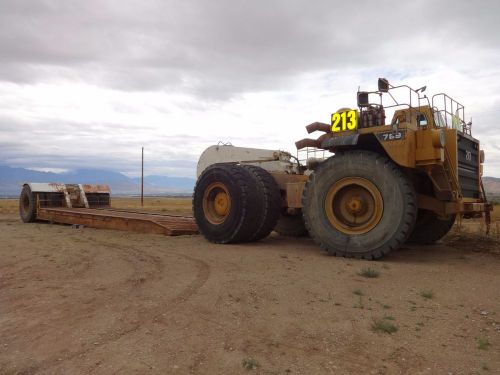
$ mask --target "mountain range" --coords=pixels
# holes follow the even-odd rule
[[[111,190],[114,195],[136,195],[140,194],[141,178],[130,178],[119,172],[96,169],[79,169],[62,173],[44,172],[37,171],[21,168],[16,168],[0,165],[0,197],[12,196],[16,196],[20,193],[23,182],[44,182],[75,183],[106,184],[110,186]],[[190,195],[194,189],[195,179],[191,178],[151,175],[144,177],[144,192],[148,195]]]
[[[140,194],[140,178],[130,178],[119,172],[96,169],[79,169],[63,173],[42,172],[21,168],[16,168],[0,165],[0,197],[13,196],[19,195],[23,182],[48,182],[71,183],[105,184],[110,185],[113,195],[136,195]],[[144,190],[146,195],[190,195],[193,191],[196,180],[194,178],[159,176],[160,175],[151,175],[144,178]],[[483,177],[484,186],[488,196],[495,197],[500,197],[500,178],[490,177]]]
[[[500,196],[500,178],[492,177],[483,177],[483,182],[486,193],[488,198],[493,198],[493,197],[498,199]]]

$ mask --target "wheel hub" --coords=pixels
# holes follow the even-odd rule
[[[348,177],[340,180],[334,183],[330,188],[326,196],[325,203],[325,208],[327,217],[331,225],[338,230],[348,234],[361,234],[366,233],[373,229],[379,222],[382,216],[383,210],[383,201],[379,190],[373,183],[366,179],[359,177]]]
[[[226,219],[230,212],[231,206],[231,197],[227,188],[222,182],[214,182],[208,186],[204,192],[203,201],[203,210],[205,217],[211,224],[218,225],[223,223]]]
[[[346,208],[349,212],[352,215],[356,215],[360,213],[363,209],[363,203],[359,197],[353,197],[353,198],[346,202]]]
[[[229,207],[229,201],[227,193],[225,191],[221,191],[216,194],[214,202],[214,206],[215,210],[218,215],[223,216],[227,215]]]

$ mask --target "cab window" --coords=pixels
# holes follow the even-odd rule
[[[423,114],[418,114],[416,119],[417,121],[417,126],[421,127],[422,126],[426,126],[428,125],[428,121],[425,115]]]

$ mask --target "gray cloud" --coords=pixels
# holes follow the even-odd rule
[[[49,121],[23,121],[8,117],[0,116],[0,134],[2,138],[0,144],[0,164],[30,168],[47,169],[53,168],[57,169],[98,168],[118,171],[132,175],[140,174],[141,140],[136,139],[131,127],[126,127],[122,125],[101,123],[90,124],[62,121],[54,119]],[[175,175],[193,177],[201,144],[207,143],[196,137],[177,134],[159,137],[147,141],[146,154],[148,174],[170,174],[169,171],[175,170]],[[127,135],[112,135],[123,133]],[[115,130],[110,133],[109,129]]]
[[[497,1],[483,2],[480,7],[471,2],[435,2],[430,0],[413,2],[373,1],[352,2],[271,0],[264,3],[258,2],[229,0],[213,2],[188,0],[184,1],[41,1],[11,0],[0,3],[0,79],[24,83],[59,78],[76,79],[123,90],[179,90],[205,98],[227,98],[243,92],[293,86],[294,77],[305,72],[359,67],[407,64],[422,68],[438,63],[453,63],[458,66],[464,65],[462,51],[500,62],[496,53],[493,57],[486,53],[490,49],[496,49],[500,39],[497,29],[500,7]],[[479,49],[486,51],[485,57],[478,53]]]

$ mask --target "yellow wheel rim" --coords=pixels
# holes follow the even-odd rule
[[[327,217],[331,225],[336,229],[347,234],[361,234],[366,233],[373,229],[380,221],[383,213],[383,200],[380,191],[373,183],[366,179],[359,177],[348,177],[340,180],[334,183],[330,188],[326,196],[325,203],[325,209]]]
[[[222,224],[226,219],[230,212],[231,206],[231,198],[227,188],[222,182],[214,182],[208,186],[204,193],[203,200],[203,209],[205,218],[212,224],[217,225]]]

